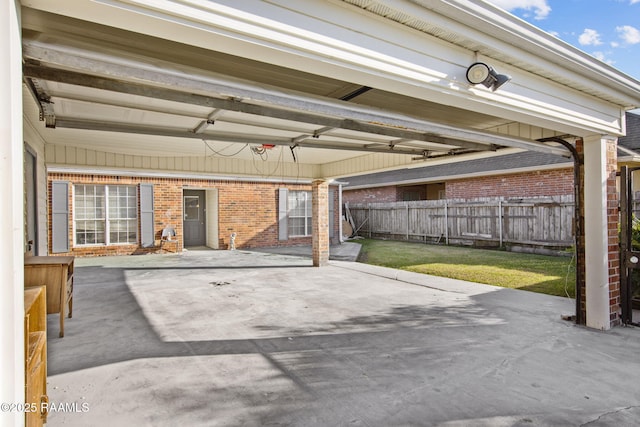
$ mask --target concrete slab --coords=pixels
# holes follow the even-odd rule
[[[355,262],[359,255],[361,248],[360,243],[347,241],[340,244],[332,245],[330,247],[330,260],[350,261]],[[272,247],[255,249],[256,252],[272,253],[305,257],[312,258],[312,250],[311,246],[283,246],[281,247]]]
[[[74,316],[65,323],[65,338],[57,338],[57,316],[49,315],[49,397],[56,410],[50,412],[48,426],[265,426],[272,425],[295,426],[632,426],[640,419],[640,329],[622,328],[601,332],[578,327],[559,318],[573,309],[572,300],[337,261],[325,268],[313,268],[308,258],[250,251],[192,251],[182,254],[77,259]]]

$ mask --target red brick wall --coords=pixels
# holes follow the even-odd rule
[[[70,182],[69,201],[70,222],[73,222],[72,184],[86,184],[137,185],[141,183],[149,183],[154,185],[154,223],[156,242],[156,248],[142,248],[139,244],[131,245],[89,246],[73,247],[73,226],[69,226],[69,239],[71,250],[68,254],[78,256],[122,255],[153,252],[157,252],[162,229],[168,225],[176,229],[179,250],[181,250],[183,233],[182,222],[183,202],[182,197],[183,189],[218,189],[218,240],[220,249],[227,249],[232,231],[237,234],[235,242],[237,249],[246,248],[277,246],[311,245],[311,237],[297,237],[282,241],[278,241],[278,188],[286,188],[292,191],[311,191],[311,184],[294,184],[203,180],[197,179],[129,177],[121,177],[90,174],[74,174],[50,173],[48,177],[49,194],[51,194],[51,181],[66,181]],[[334,234],[338,237],[339,213],[337,192],[334,202]],[[51,224],[49,224],[49,247],[52,247],[51,234]],[[49,217],[51,219],[51,200],[48,201]]]
[[[313,218],[312,225],[314,238],[312,240],[312,250],[313,266],[318,267],[327,265],[329,258],[329,235],[328,228],[329,220],[327,214],[328,210],[327,206],[329,202],[327,195],[328,184],[322,180],[318,180],[313,182],[312,191],[312,204]]]
[[[606,161],[607,173],[607,201],[608,235],[608,254],[609,276],[610,319],[611,326],[616,326],[622,324],[621,318],[619,313],[621,301],[620,286],[620,262],[619,233],[618,229],[619,219],[619,196],[617,186],[617,142],[609,142],[607,145],[607,157]]]
[[[470,199],[486,197],[536,197],[566,195],[573,194],[573,168],[560,169],[530,172],[505,175],[498,175],[447,181],[446,186],[446,199]]]
[[[541,197],[573,194],[573,168],[526,172],[513,174],[488,176],[452,180],[445,183],[446,199],[473,199],[485,197]],[[402,201],[403,191],[427,190],[424,185],[410,187],[386,186],[353,190],[343,189],[343,200],[352,204],[359,203],[380,203]]]
[[[351,204],[362,203],[376,203],[393,202],[397,201],[397,186],[385,186],[383,187],[378,187],[367,189],[361,189],[351,190],[343,189],[343,201]]]

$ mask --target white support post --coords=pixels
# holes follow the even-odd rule
[[[584,138],[584,211],[585,219],[584,228],[585,236],[586,326],[596,329],[605,330],[610,329],[608,250],[607,190],[607,139],[598,135]]]
[[[8,0],[0,9],[0,57],[0,91],[3,95],[0,100],[0,232],[3,242],[0,249],[0,403],[23,403],[25,398],[24,381],[24,319],[23,252],[24,247],[23,200],[23,148],[21,43],[20,4],[13,0]],[[0,411],[0,426],[20,426],[25,424],[24,413],[20,411]]]

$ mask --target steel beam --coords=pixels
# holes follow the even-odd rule
[[[203,74],[203,70],[195,70],[191,73],[182,70],[160,68],[157,63],[153,64],[104,56],[93,55],[89,52],[78,51],[33,41],[24,41],[23,54],[27,63],[24,68],[25,75],[43,79],[193,104],[234,111],[362,132],[435,143],[476,150],[493,150],[499,145],[566,156],[570,154],[563,147],[549,146],[527,139],[472,129],[459,128],[347,102],[264,86],[226,76]]]
[[[265,144],[290,146],[296,146],[322,149],[373,152],[425,156],[427,150],[398,147],[391,148],[387,147],[366,147],[367,144],[346,143],[339,141],[308,139],[300,141],[296,138],[276,137],[257,137],[252,134],[245,134],[226,132],[209,132],[195,133],[191,130],[183,130],[172,128],[154,126],[154,127],[131,124],[104,122],[57,117],[57,128],[63,128],[124,133],[195,139],[259,145]]]

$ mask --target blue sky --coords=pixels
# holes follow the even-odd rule
[[[635,78],[640,81],[640,0],[487,0],[547,32]]]

